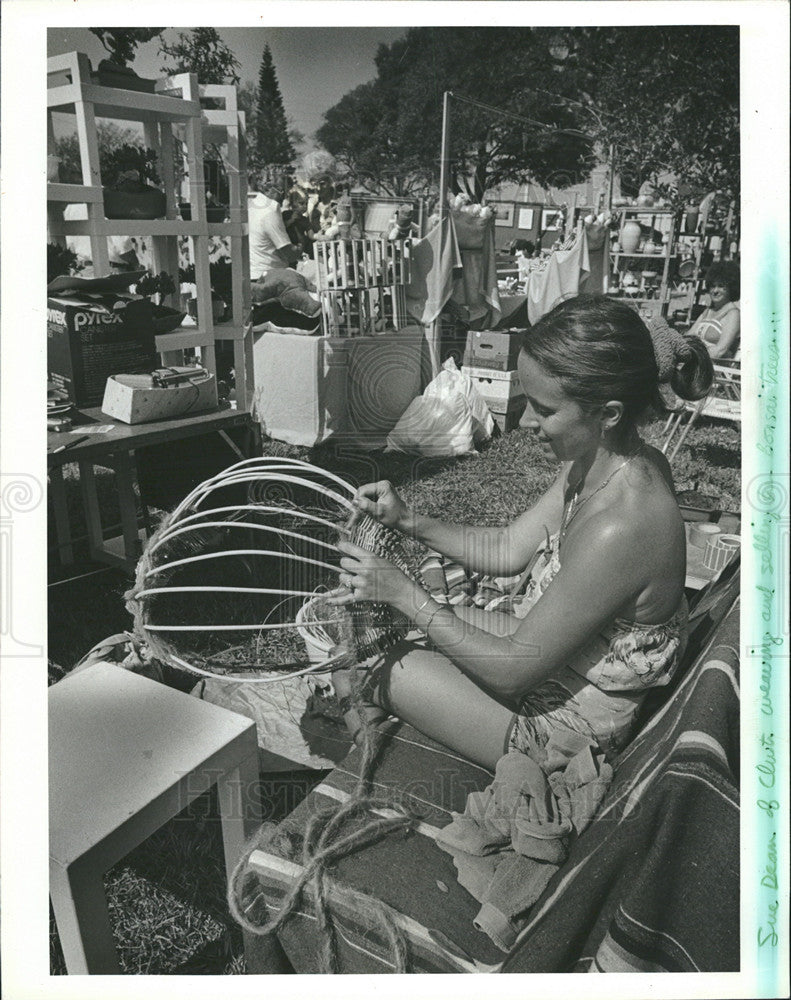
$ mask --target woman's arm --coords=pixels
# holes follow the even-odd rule
[[[701,337],[700,331],[709,310],[705,309],[695,320],[690,328],[686,331],[685,336],[689,337],[694,336]]]
[[[733,353],[735,343],[740,333],[740,309],[736,307],[729,311],[720,321],[721,335],[715,343],[706,343],[707,348],[712,359],[716,359],[728,356]]]
[[[359,490],[355,502],[359,508],[383,523],[419,540],[436,551],[459,563],[470,571],[503,576],[514,575],[523,569],[548,532],[556,530],[562,516],[565,475],[560,475],[535,505],[509,525],[501,527],[483,527],[452,523],[417,514],[407,507],[388,482],[368,484]]]
[[[641,544],[639,531],[627,528],[606,511],[592,517],[582,534],[564,548],[564,564],[542,597],[512,635],[492,634],[461,620],[452,609],[429,599],[421,588],[380,559],[344,542],[339,546],[345,554],[342,564],[355,588],[355,596],[334,598],[336,603],[347,603],[353,600],[385,600],[427,630],[430,639],[467,676],[499,699],[516,705],[534,687],[559,669],[631,600],[645,586],[645,564],[634,556]]]

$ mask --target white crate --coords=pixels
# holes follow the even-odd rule
[[[506,372],[467,366],[463,366],[461,372],[469,377],[481,395],[489,401],[496,401],[504,403],[523,395],[518,371],[514,370]]]

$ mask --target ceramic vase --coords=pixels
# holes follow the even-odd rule
[[[627,221],[622,228],[620,241],[623,252],[628,254],[636,252],[639,245],[642,234],[642,229],[639,223],[635,221]]]

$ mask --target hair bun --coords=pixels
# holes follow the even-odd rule
[[[669,383],[674,392],[683,399],[696,400],[705,396],[710,389],[713,379],[713,368],[711,359],[705,346],[699,338],[685,336],[670,326],[662,316],[654,316],[647,323],[653,344],[658,371],[658,379],[660,383]]]
[[[658,371],[658,379],[660,383],[666,383],[670,381],[679,363],[689,352],[685,337],[669,325],[663,316],[652,316],[647,322],[647,326],[651,335]]]
[[[707,395],[711,388],[714,378],[714,371],[711,358],[705,345],[699,337],[683,337],[683,348],[677,356],[677,362],[669,380],[671,388],[679,397],[689,400],[698,400]]]

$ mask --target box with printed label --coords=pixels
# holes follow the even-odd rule
[[[480,394],[490,403],[495,400],[504,404],[510,400],[521,395],[523,391],[521,387],[519,372],[515,370],[507,372],[490,369],[463,366],[461,372],[469,377]]]
[[[501,434],[519,428],[520,411],[517,409],[506,412],[492,412],[492,417],[499,430]]]
[[[524,330],[513,330],[504,332],[482,331],[468,331],[463,361],[464,366],[510,371],[516,369]]]
[[[523,394],[505,402],[493,399],[487,399],[486,401],[495,422],[503,433],[517,427],[526,405],[526,398]]]
[[[120,373],[149,373],[159,364],[150,299],[119,295],[97,295],[90,298],[68,297],[49,297],[47,301],[47,332],[48,378],[58,388],[64,390],[75,405],[88,407],[101,405],[108,377]]]

